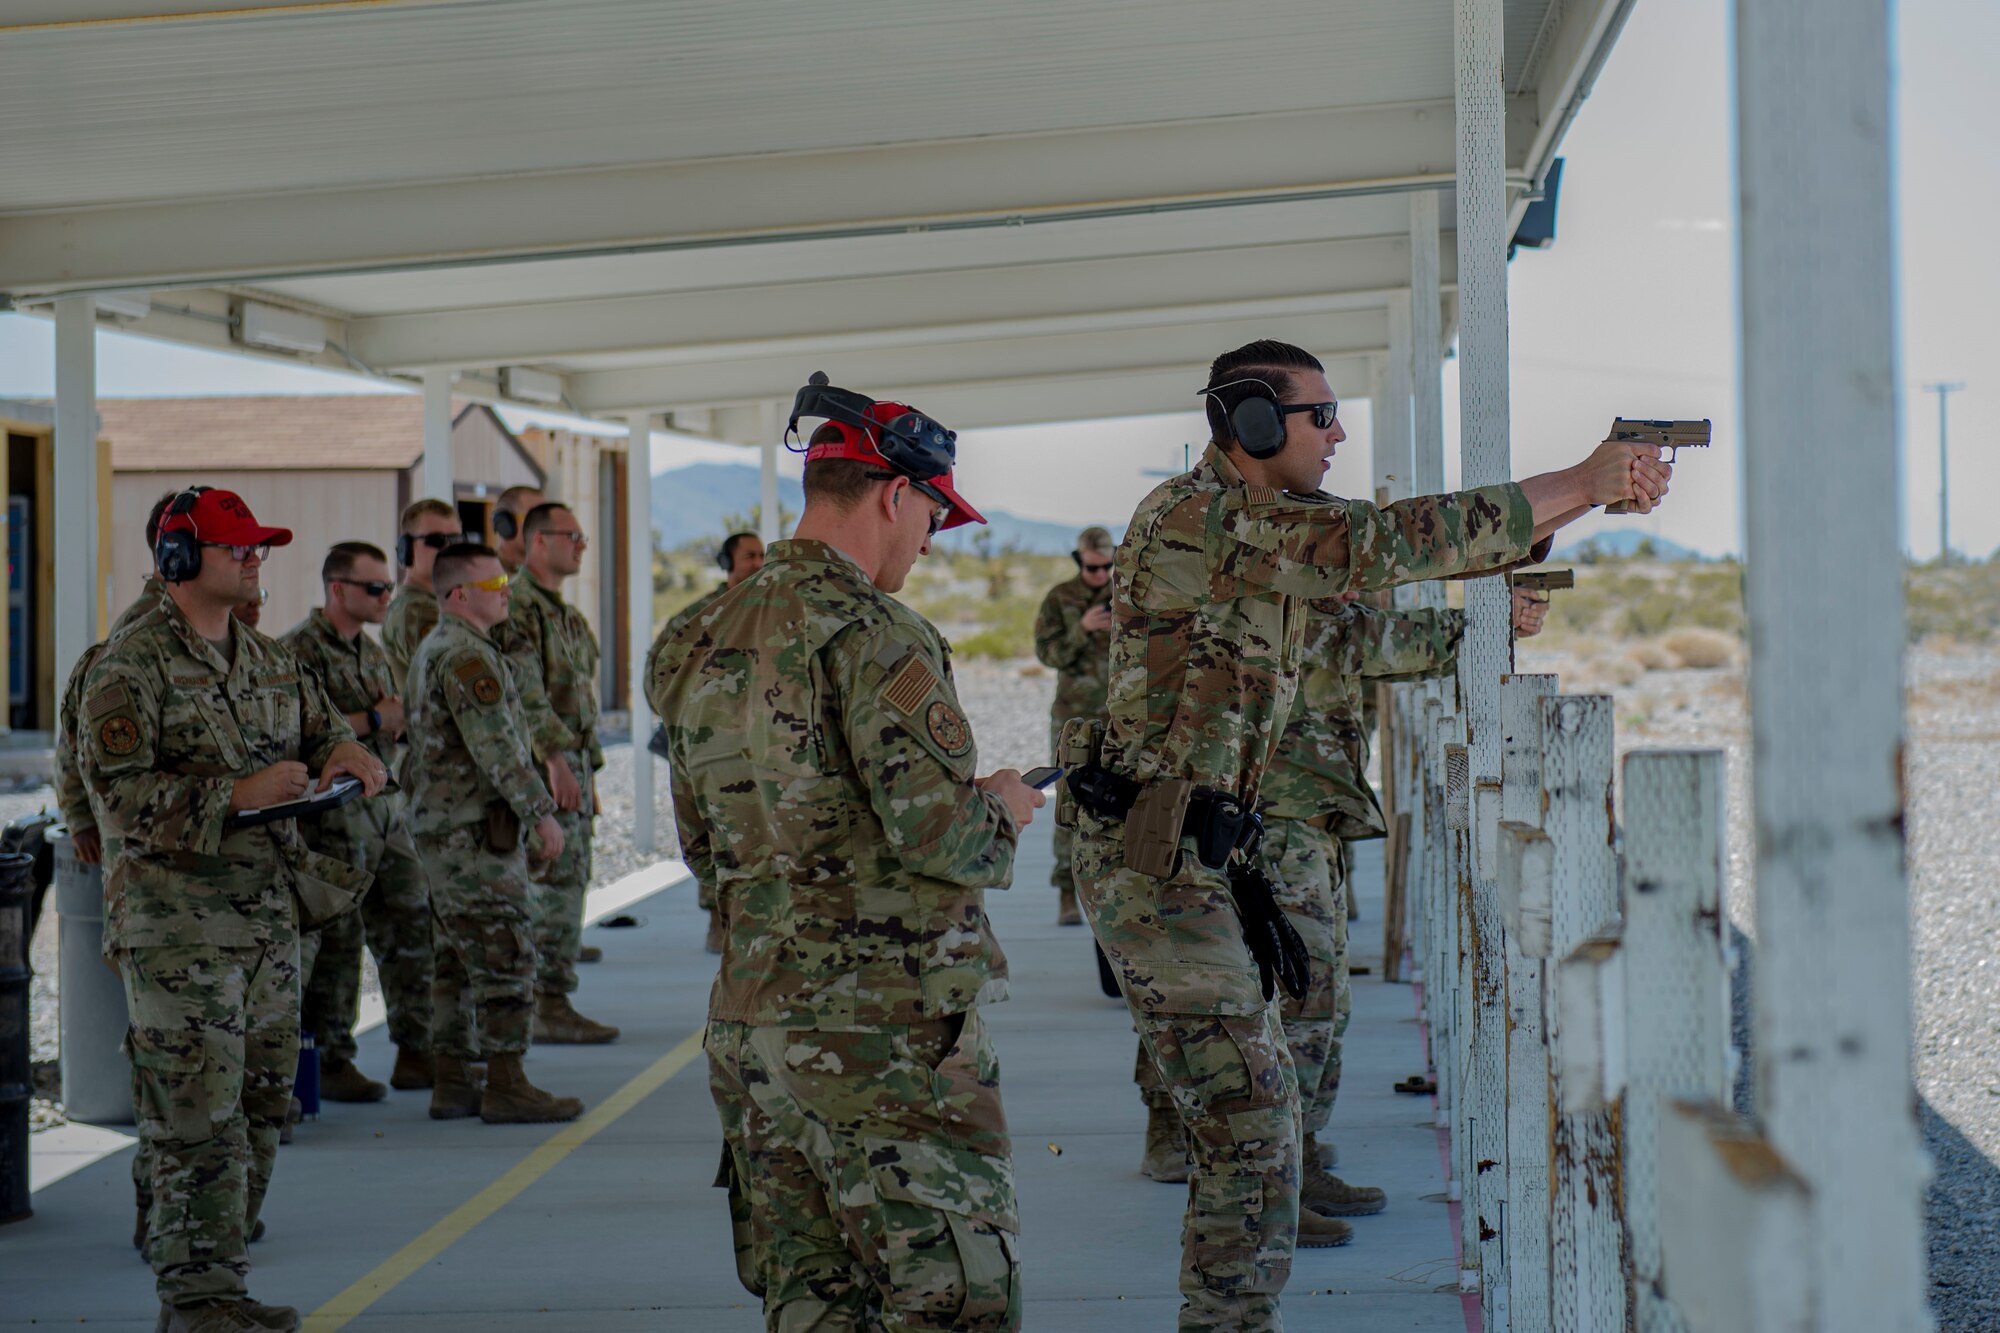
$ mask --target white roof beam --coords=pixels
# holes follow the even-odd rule
[[[1453,162],[1453,112],[1447,101],[800,153],[376,187],[176,201],[0,216],[0,291],[14,295],[261,281],[500,260],[867,234],[913,228],[973,227],[1435,186],[1449,180]],[[1509,136],[1525,156],[1536,128],[1533,98],[1513,97]]]
[[[355,319],[349,350],[369,365],[405,369],[644,354],[648,362],[715,361],[726,355],[758,355],[818,344],[845,349],[1032,334],[1076,327],[1086,318],[1103,331],[1202,318],[1206,307],[1237,307],[1242,318],[1305,301],[1323,308],[1336,297],[1372,295],[1408,285],[1408,238],[1383,236],[1342,241],[1305,243],[627,297]]]
[[[400,5],[439,8],[447,5],[480,3],[484,0],[289,0],[157,0],[10,0],[0,34],[42,28],[89,27],[138,23],[180,23],[206,20],[285,17],[354,10],[378,10]]]
[[[1133,330],[1111,337],[1089,332],[862,350],[821,357],[810,349],[764,357],[735,357],[713,362],[578,373],[571,378],[572,401],[579,410],[602,415],[761,401],[789,401],[810,372],[824,369],[835,383],[879,396],[895,385],[915,392],[922,386],[1077,375],[1099,375],[1152,367],[1180,367],[1183,399],[1190,402],[1193,388],[1187,387],[1220,351],[1263,337],[1284,339],[1323,356],[1362,356],[1387,350],[1386,311],[1375,308],[1191,323]]]

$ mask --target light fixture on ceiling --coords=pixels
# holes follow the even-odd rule
[[[503,367],[500,373],[501,390],[504,397],[521,401],[550,405],[560,405],[564,400],[564,384],[562,376],[522,367]]]
[[[152,304],[150,294],[142,291],[109,291],[93,294],[95,312],[101,316],[107,315],[128,320],[138,320],[146,318],[151,312]]]
[[[328,340],[325,322],[316,316],[259,302],[246,300],[239,303],[234,331],[238,339],[247,346],[311,355],[324,350]]]

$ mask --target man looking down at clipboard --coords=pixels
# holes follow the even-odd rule
[[[372,796],[387,776],[288,649],[232,617],[233,607],[259,596],[261,565],[271,546],[290,543],[290,530],[260,526],[239,495],[193,487],[171,501],[158,527],[154,564],[166,594],[115,633],[84,682],[78,732],[82,778],[99,813],[107,851],[105,947],[126,984],[137,1128],[153,1159],[147,1248],[167,1330],[298,1327],[297,1311],[249,1299],[247,1243],[268,1186],[298,1056],[298,932],[347,908],[369,883],[369,875],[309,851],[291,820],[233,828],[229,816],[305,795],[317,768],[321,790],[349,775]]]

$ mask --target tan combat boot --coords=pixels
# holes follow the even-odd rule
[[[559,992],[540,992],[536,997],[533,1024],[533,1041],[537,1044],[605,1044],[615,1040],[621,1032],[617,1027],[596,1022],[576,1012],[567,995]],[[489,1073],[489,1088],[493,1081]]]
[[[429,1117],[437,1121],[478,1116],[482,1106],[481,1087],[467,1063],[456,1057],[439,1053],[435,1058],[435,1074],[429,1111]]]
[[[434,1081],[433,1059],[428,1053],[399,1046],[389,1082],[390,1087],[397,1090],[416,1090],[432,1088]]]
[[[1309,1173],[1315,1165],[1322,1171],[1331,1170],[1338,1162],[1337,1146],[1330,1142],[1317,1141],[1316,1135],[1309,1133],[1304,1138],[1302,1157],[1305,1170]]]
[[[214,1301],[182,1306],[163,1307],[156,1325],[156,1333],[289,1333],[301,1326],[298,1311],[291,1307],[268,1306],[245,1299],[238,1301]]]
[[[1296,1243],[1299,1248],[1323,1248],[1347,1244],[1354,1235],[1352,1225],[1337,1218],[1323,1216],[1309,1208],[1301,1207]]]
[[[1141,1173],[1150,1179],[1164,1183],[1184,1183],[1189,1179],[1190,1167],[1185,1127],[1177,1111],[1171,1106],[1149,1105]]]
[[[320,1095],[325,1100],[344,1103],[370,1103],[382,1101],[387,1097],[388,1088],[380,1082],[370,1079],[350,1061],[329,1055],[322,1063],[320,1078]]]
[[[574,1097],[557,1097],[538,1088],[529,1082],[522,1068],[522,1057],[519,1053],[492,1054],[488,1059],[488,1078],[480,1112],[481,1119],[488,1124],[513,1123],[546,1123],[573,1120],[581,1113],[584,1104]]]
[[[726,932],[722,916],[717,908],[708,908],[709,921],[705,938],[704,946],[706,953],[718,955],[723,952],[726,936]]]
[[[1301,1199],[1302,1207],[1328,1217],[1367,1215],[1378,1213],[1386,1209],[1386,1193],[1379,1188],[1348,1185],[1339,1178],[1309,1163],[1304,1164]]]
[[[1075,889],[1066,887],[1059,890],[1059,908],[1057,924],[1061,926],[1078,926],[1084,924]]]

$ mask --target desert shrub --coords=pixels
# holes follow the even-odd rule
[[[1682,667],[1692,669],[1713,669],[1733,664],[1737,656],[1738,642],[1733,636],[1715,630],[1697,627],[1687,627],[1672,631],[1663,637],[1658,645]]]
[[[1679,664],[1676,658],[1660,641],[1644,640],[1632,646],[1628,653],[1629,657],[1647,671],[1654,671],[1671,669]]]

